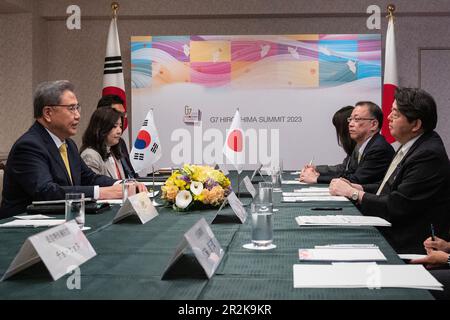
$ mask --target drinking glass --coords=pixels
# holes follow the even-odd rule
[[[65,221],[75,220],[80,228],[83,229],[85,222],[85,202],[84,193],[66,193],[65,198]]]
[[[134,179],[126,179],[122,181],[122,204],[126,204],[125,203],[128,198],[128,197],[132,196],[136,194],[136,180]]]

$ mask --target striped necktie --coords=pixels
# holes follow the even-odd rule
[[[73,180],[72,179],[70,167],[68,158],[67,149],[67,145],[64,143],[60,146],[59,151],[66,168],[68,174],[72,183]]]

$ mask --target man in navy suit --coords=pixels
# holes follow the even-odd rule
[[[76,144],[69,137],[76,134],[80,119],[80,106],[74,92],[74,87],[69,81],[58,81],[41,83],[37,88],[34,95],[34,116],[36,121],[26,133],[16,141],[9,154],[5,170],[3,194],[0,210],[0,218],[4,218],[25,212],[26,208],[32,201],[64,199],[67,192],[82,192],[87,197],[98,199],[120,199],[122,195],[122,189],[120,184],[114,185],[115,180],[105,176],[95,174],[80,158]],[[143,186],[138,187],[142,191]]]
[[[352,182],[362,184],[378,182],[382,180],[391,161],[395,152],[391,145],[379,133],[383,123],[383,115],[380,107],[374,103],[369,101],[359,101],[355,106],[348,120],[348,126],[350,138],[357,143],[352,154],[342,172],[336,172],[328,174],[322,174],[318,171],[324,166],[319,166],[317,169],[312,166],[305,166],[300,176],[300,181],[311,183],[330,183],[333,178],[342,177]]]
[[[430,224],[434,225],[436,235],[447,238],[450,226],[450,164],[446,150],[440,137],[434,130],[437,124],[437,114],[435,101],[428,93],[420,89],[406,88],[397,88],[392,110],[388,117],[390,133],[401,145],[390,165],[381,183],[363,185],[350,183],[343,179],[334,179],[330,185],[330,193],[334,195],[346,196],[359,203],[363,214],[382,217],[392,223],[392,227],[380,229],[397,253],[423,253],[422,240],[430,236]]]

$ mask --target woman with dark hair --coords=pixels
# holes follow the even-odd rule
[[[347,155],[342,164],[332,166],[324,165],[315,166],[313,165],[306,165],[302,170],[300,176],[300,181],[308,183],[329,183],[332,179],[340,176],[349,169],[350,159],[356,144],[356,142],[351,139],[349,132],[348,119],[351,115],[354,108],[353,106],[345,106],[338,110],[334,115],[332,119],[332,122],[335,127],[338,145],[343,148]]]
[[[109,176],[115,179],[122,179],[126,178],[122,164],[120,160],[122,156],[119,142],[122,132],[122,126],[123,114],[115,109],[111,108],[98,108],[92,115],[88,127],[85,132],[82,139],[81,156],[85,163],[96,173]]]

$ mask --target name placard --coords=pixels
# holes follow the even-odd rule
[[[162,279],[167,279],[170,275],[171,271],[175,270],[175,265],[181,261],[180,259],[183,255],[186,248],[190,248],[194,254],[196,263],[200,265],[205,275],[209,278],[213,276],[224,256],[224,251],[212,231],[210,227],[204,218],[202,218],[196,223],[184,234],[183,239],[176,249],[174,254],[170,260],[162,275]],[[185,270],[189,269],[182,266],[180,267]]]
[[[226,176],[230,175],[229,174],[229,172],[224,165],[218,164],[218,169]]]
[[[76,268],[96,255],[96,253],[88,240],[76,222],[73,220],[65,223],[29,237],[24,243],[1,280],[2,281],[8,279],[13,275],[41,261],[45,264],[53,279],[55,281]]]
[[[137,216],[143,225],[157,216],[158,216],[158,212],[156,208],[152,204],[146,192],[142,192],[135,195],[128,197],[124,204],[119,210],[113,220],[113,224],[127,217],[132,216]]]
[[[247,190],[248,190],[252,197],[253,199],[256,195],[256,190],[252,183],[250,178],[247,175],[243,180],[243,182]]]
[[[256,174],[259,174],[261,177],[263,181],[265,181],[263,176],[261,172],[261,170],[263,166],[264,165],[260,164],[259,167],[256,168],[253,172],[250,178],[250,181],[254,181],[252,180],[255,178]]]

